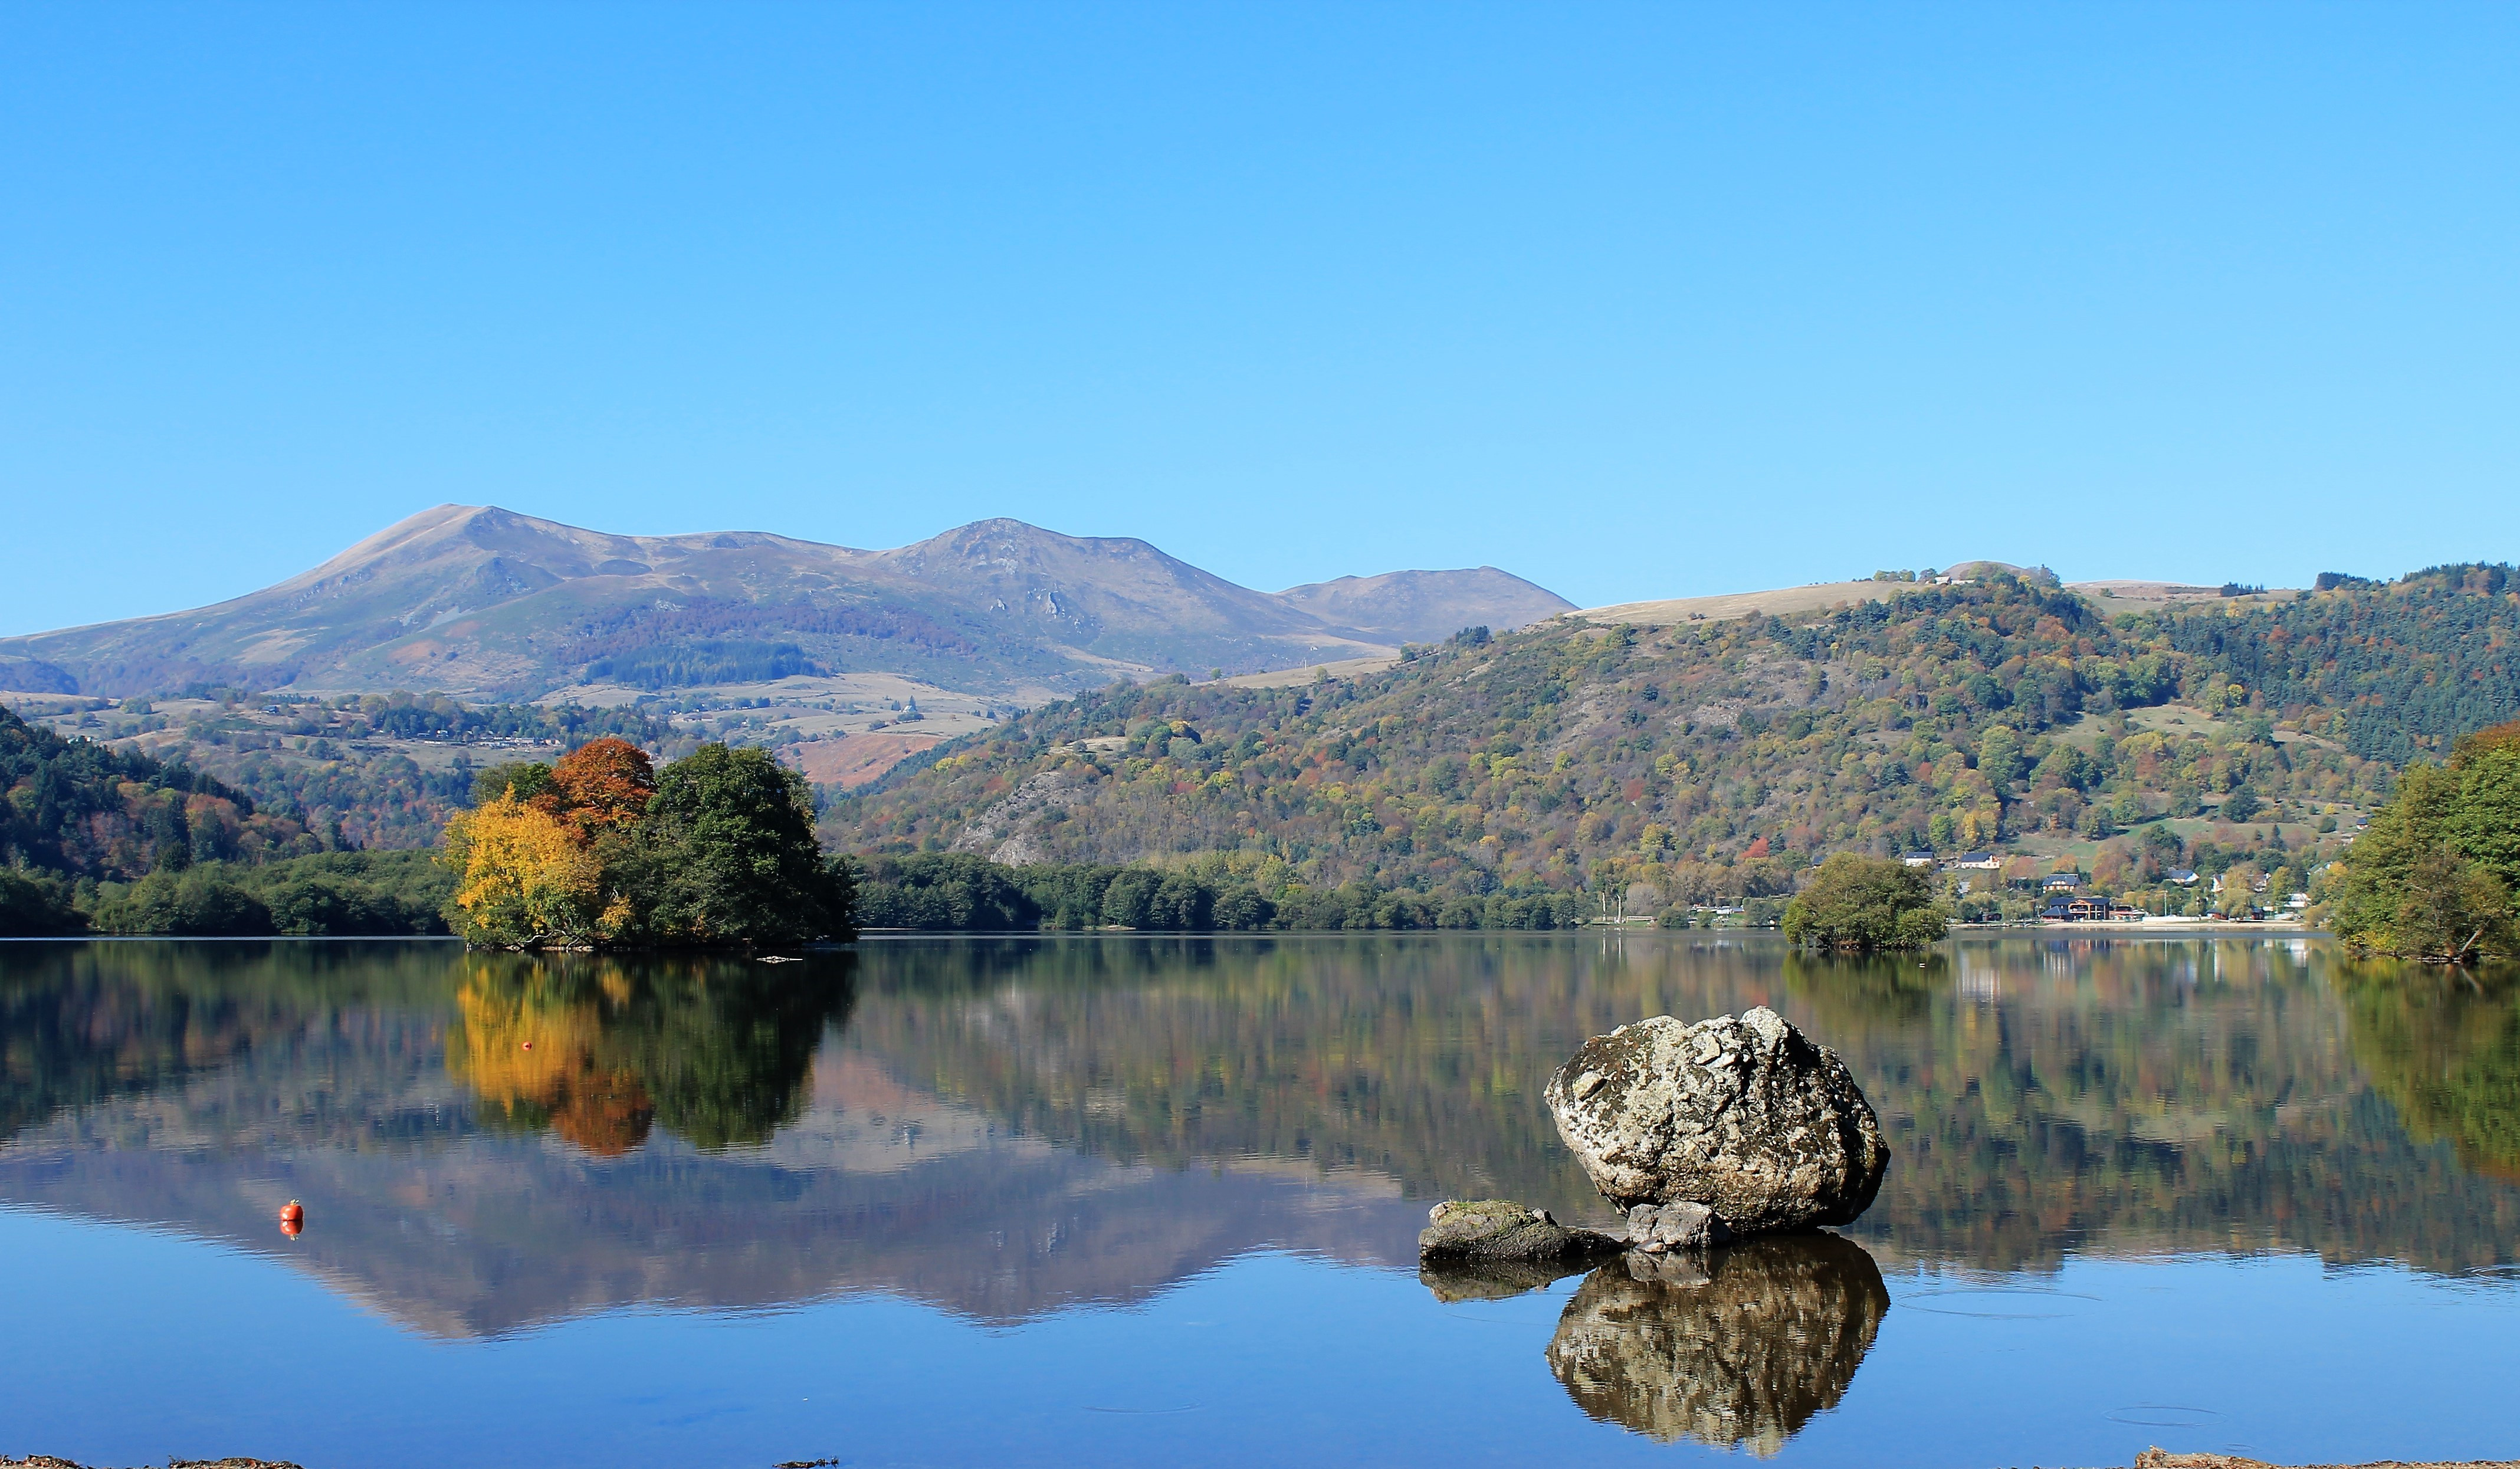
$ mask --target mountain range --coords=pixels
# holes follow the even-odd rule
[[[1028,703],[1124,676],[1260,672],[1397,654],[1402,644],[1438,640],[1468,625],[1514,628],[1572,609],[1564,599],[1496,568],[1396,571],[1266,593],[1239,587],[1135,539],[1069,537],[1007,518],[978,521],[898,550],[866,551],[752,531],[636,537],[587,530],[493,508],[444,505],[409,517],[293,579],[209,607],[0,640],[0,687],[21,691],[122,696],[202,684],[327,693],[411,690],[506,700],[754,684],[801,676],[892,675],[966,693]]]

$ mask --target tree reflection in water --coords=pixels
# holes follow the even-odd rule
[[[705,1150],[762,1144],[796,1116],[827,1023],[845,1024],[854,998],[844,955],[810,963],[775,966],[737,957],[467,954],[457,994],[459,1020],[447,1044],[447,1070],[475,1095],[484,1125],[519,1131],[548,1130],[597,1157],[620,1156],[642,1145],[654,1125]]]
[[[1582,1411],[1667,1444],[1688,1439],[1723,1448],[1745,1445],[1758,1457],[1772,1456],[1813,1417],[1839,1402],[1873,1342],[1891,1301],[1878,1269],[1861,1245],[1823,1232],[1751,1240],[1699,1258],[1633,1254],[1595,1269],[1566,1306],[1546,1355],[1552,1370]]]
[[[2520,967],[2504,965],[2480,971],[2385,961],[2347,963],[2337,975],[2347,1005],[2355,1057],[2379,1092],[2392,1102],[2408,1136],[2419,1144],[2446,1139],[2465,1169],[2509,1180],[2520,1180]]]

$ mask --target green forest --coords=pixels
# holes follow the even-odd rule
[[[134,699],[68,719],[67,734],[134,750],[212,778],[266,811],[289,813],[338,845],[371,849],[433,845],[447,816],[466,802],[476,767],[518,745],[548,745],[556,753],[607,734],[631,739],[660,754],[678,753],[696,742],[654,712],[632,708],[467,703],[445,695],[402,692],[319,698],[260,693],[234,687],[194,685],[154,698]],[[423,765],[413,758],[414,745],[448,755],[444,762]]]
[[[1206,866],[1281,904],[1334,890],[1415,895],[1421,904],[1562,894],[1630,899],[1630,913],[1786,894],[1821,855],[2009,848],[2076,862],[2103,891],[2142,888],[2179,869],[2218,873],[2242,862],[2294,882],[2341,849],[2350,823],[2386,801],[2401,767],[2520,708],[2520,606],[2505,567],[2452,567],[2272,602],[2248,597],[2107,618],[2099,602],[2000,574],[1820,613],[1641,627],[1555,621],[1503,637],[1472,629],[1378,674],[1266,690],[1176,679],[1119,686],[1048,705],[905,765],[866,791],[830,802],[826,839],[872,857],[968,852],[1006,865]]]
[[[2332,923],[2337,934],[2359,952],[2461,963],[2484,957],[2507,957],[2520,951],[2520,935],[2514,932],[2513,894],[2520,891],[2520,721],[2460,737],[2447,766],[2421,762],[2405,771],[2396,795],[2363,835],[2337,884]]]
[[[59,734],[0,708],[0,934],[144,933],[190,936],[444,933],[439,911],[454,885],[425,852],[345,851],[339,831],[265,808],[227,783],[179,764]]]

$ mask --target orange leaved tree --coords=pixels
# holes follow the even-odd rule
[[[641,821],[657,784],[652,765],[645,751],[625,740],[610,736],[595,739],[562,757],[552,769],[548,785],[530,800],[536,808],[572,824],[587,841],[608,830],[626,830]]]

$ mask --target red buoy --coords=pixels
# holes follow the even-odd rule
[[[294,1234],[303,1226],[304,1211],[298,1201],[292,1199],[282,1207],[279,1217],[284,1232]]]

